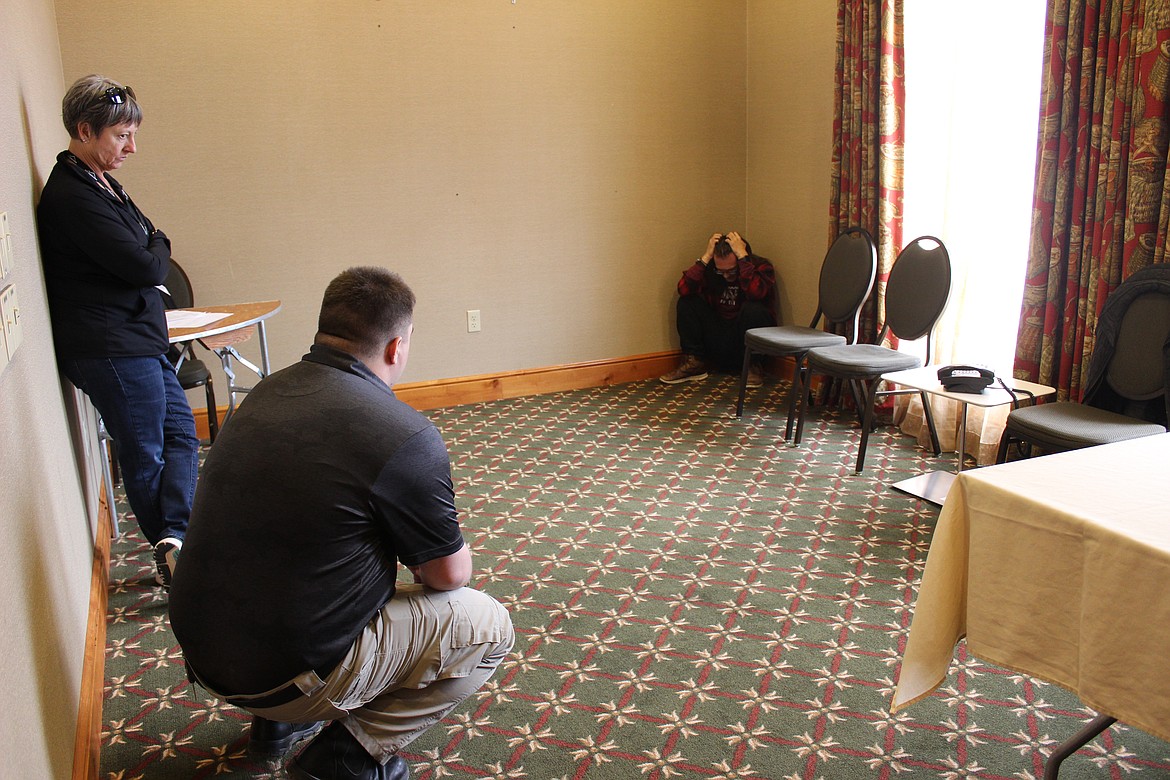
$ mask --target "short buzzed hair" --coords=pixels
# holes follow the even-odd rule
[[[318,334],[341,339],[349,343],[356,357],[363,358],[374,355],[394,338],[407,335],[412,322],[415,295],[399,275],[383,267],[351,267],[333,279],[325,290],[318,322]]]
[[[96,135],[101,133],[105,128],[122,124],[141,125],[143,114],[132,89],[100,75],[92,74],[78,79],[67,91],[62,102],[62,120],[71,138],[80,139],[79,128],[82,123],[88,123],[92,132]]]

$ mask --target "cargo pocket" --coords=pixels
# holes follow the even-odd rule
[[[481,664],[486,651],[485,645],[496,645],[504,638],[503,626],[507,619],[506,612],[502,617],[503,607],[485,594],[470,589],[463,589],[446,602],[450,612],[450,630],[448,634],[440,678],[466,677]],[[469,608],[467,601],[475,601]]]

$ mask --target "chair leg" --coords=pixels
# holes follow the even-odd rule
[[[855,404],[859,425],[864,425],[868,416],[871,421],[872,426],[872,416],[868,415],[861,387],[858,380],[851,379],[847,380],[849,388]],[[872,406],[872,399],[869,405]]]
[[[811,384],[811,370],[807,365],[795,372],[799,377],[799,382],[794,391],[799,393],[799,402],[796,420],[796,428],[793,440],[793,444],[800,444],[802,437],[805,416],[808,403],[808,397]]]
[[[213,384],[209,377],[205,385],[205,396],[207,408],[207,416],[209,432],[209,442],[213,445],[218,434],[219,428],[218,413],[216,405]]]
[[[794,356],[794,366],[789,394],[788,414],[787,419],[784,438],[786,440],[790,440],[792,435],[797,404],[797,393],[800,392],[803,386],[803,364],[804,354]]]
[[[997,451],[996,460],[996,464],[1001,464],[1006,462],[1007,456],[1011,441],[1010,435],[1007,429],[1005,428],[1000,439]]]
[[[99,454],[106,501],[111,520],[111,538],[116,538],[120,535],[119,518],[115,500],[113,469],[112,462],[114,458],[113,441],[105,430],[104,425],[99,422]]]
[[[924,412],[924,416],[928,425],[928,429],[934,454],[937,458],[941,453],[941,448],[934,421],[929,398],[927,393],[920,392]],[[960,453],[960,457],[963,457],[963,453]],[[960,449],[964,448],[960,445]]]
[[[866,394],[865,410],[861,428],[861,437],[859,445],[858,458],[855,473],[860,475],[863,470],[865,457],[870,431],[874,424],[875,413],[876,393],[877,388],[880,383],[880,379],[875,379],[870,382]]]
[[[110,453],[111,474],[113,485],[118,486],[122,481],[118,447],[117,442],[110,438],[108,442]]]
[[[841,407],[842,386],[845,380],[839,377],[831,377],[825,390],[826,405],[832,404],[839,408]]]
[[[746,386],[752,353],[751,349],[745,343],[743,363],[739,382],[738,397],[736,408],[736,418],[742,417],[746,393]]]

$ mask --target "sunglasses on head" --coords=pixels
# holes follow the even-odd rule
[[[124,87],[110,87],[104,90],[102,94],[104,99],[115,105],[120,105],[126,102],[127,96],[131,99],[136,99],[135,93],[131,87],[126,86]]]

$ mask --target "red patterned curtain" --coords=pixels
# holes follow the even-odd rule
[[[1170,112],[1170,5],[1164,0],[1049,0],[1039,141],[1030,252],[1015,360],[1016,376],[1058,387],[1058,398],[1080,400],[1094,340],[1096,322],[1107,296],[1129,275],[1146,265],[1164,261],[1170,212],[1168,126]]]
[[[884,319],[884,292],[889,270],[901,248],[902,234],[904,67],[903,0],[838,0],[837,21],[837,62],[829,242],[851,225],[867,228],[878,244],[878,282],[862,316],[861,341],[873,341]]]

